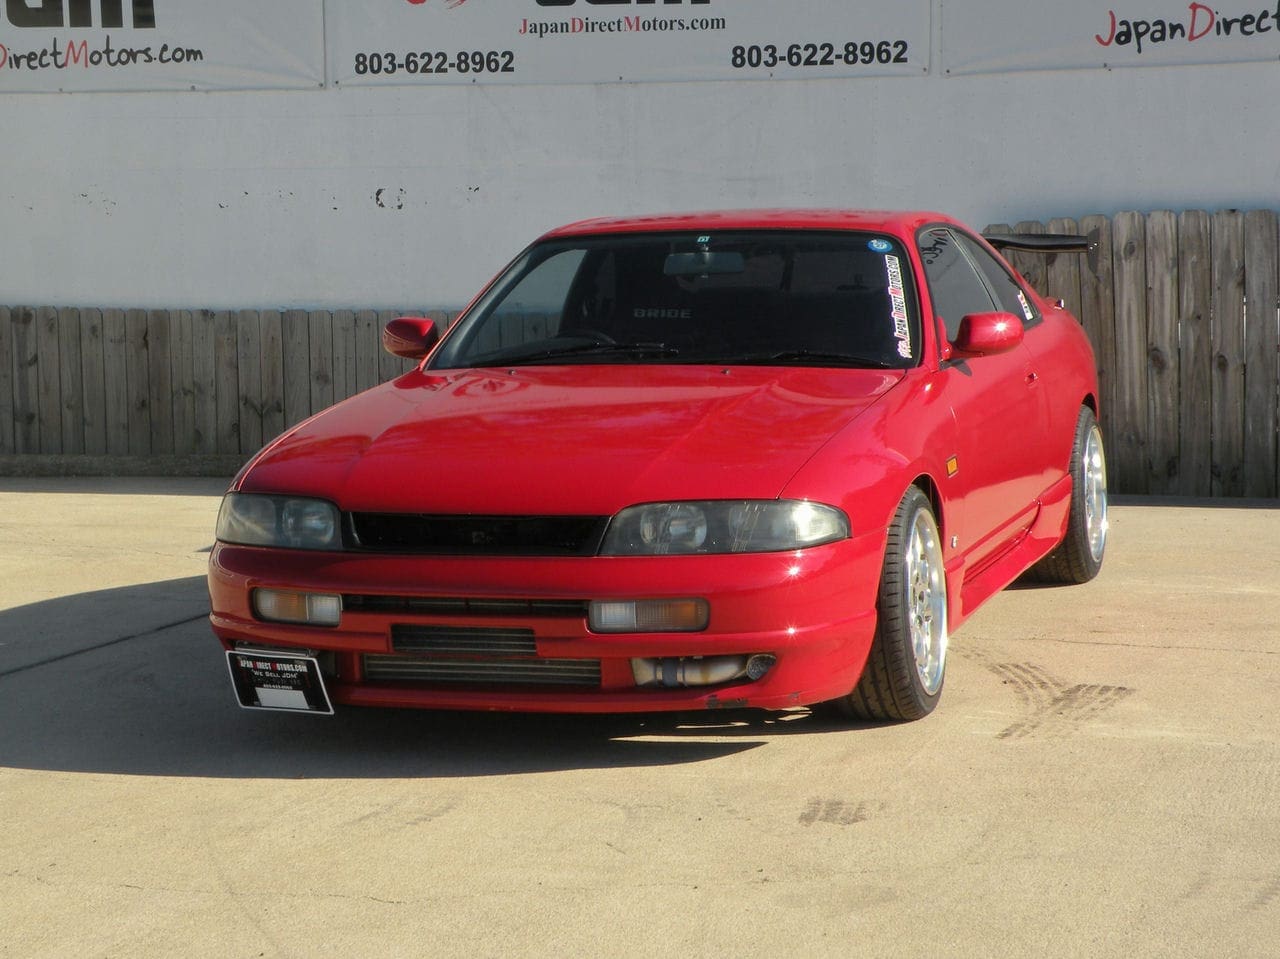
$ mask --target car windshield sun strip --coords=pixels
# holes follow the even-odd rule
[[[817,364],[832,363],[844,366],[859,366],[883,369],[901,369],[899,364],[888,362],[880,358],[848,353],[807,350],[800,350],[744,354],[724,359],[724,363],[755,364],[784,363],[788,361],[809,362]]]
[[[679,350],[661,343],[606,344],[592,343],[524,351],[493,351],[470,358],[469,362],[475,366],[503,365],[532,363],[575,356],[605,356],[609,355],[673,357],[679,355]]]

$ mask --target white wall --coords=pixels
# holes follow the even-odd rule
[[[458,305],[538,232],[569,220],[603,214],[764,205],[922,207],[953,213],[973,224],[1150,209],[1280,208],[1280,62],[1241,65],[1027,73],[980,77],[541,87],[366,88],[279,93],[2,95],[0,161],[0,304],[192,308],[387,307]]]

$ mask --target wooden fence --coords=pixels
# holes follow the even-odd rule
[[[1090,254],[1011,255],[1013,262],[1044,295],[1062,298],[1088,330],[1098,356],[1112,490],[1122,493],[1271,498],[1280,495],[1280,465],[1277,461],[1277,410],[1280,405],[1280,350],[1277,346],[1277,217],[1273,212],[1133,213],[991,227],[995,231],[1086,233],[1097,243]],[[152,311],[0,307],[0,473],[22,471],[14,464],[100,461],[133,469],[150,461],[197,462],[227,473],[271,438],[313,412],[398,374],[411,365],[380,350],[380,326],[398,312],[354,311]]]
[[[1120,493],[1275,498],[1280,487],[1277,441],[1280,377],[1277,306],[1278,216],[1270,211],[1133,213],[1017,224],[1013,232],[1086,233],[1097,245],[1091,253],[1048,256],[1013,254],[1010,259],[1038,291],[1064,300],[1088,331],[1097,355],[1102,391],[1102,424],[1106,438],[1111,486]],[[990,230],[1010,231],[1006,225],[993,225]]]
[[[0,454],[143,458],[152,457],[216,457],[214,464],[243,461],[272,437],[315,412],[414,366],[381,350],[381,325],[402,312],[350,311],[194,311],[0,308],[0,425]]]

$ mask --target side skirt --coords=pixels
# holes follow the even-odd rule
[[[1004,550],[975,569],[965,571],[960,591],[960,599],[954,625],[957,626],[990,597],[1006,587],[1058,545],[1066,534],[1072,489],[1071,476],[1065,475],[1038,497],[1036,513],[1028,528]]]

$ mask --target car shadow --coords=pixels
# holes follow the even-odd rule
[[[204,578],[191,578],[74,595],[0,612],[0,637],[19,637],[14,642],[0,641],[0,767],[130,775],[254,778],[440,778],[506,775],[572,769],[658,766],[711,761],[754,749],[781,735],[847,731],[851,726],[800,710],[774,714],[748,710],[672,714],[577,716],[340,708],[332,718],[242,710],[234,702],[223,652],[208,628]]]

